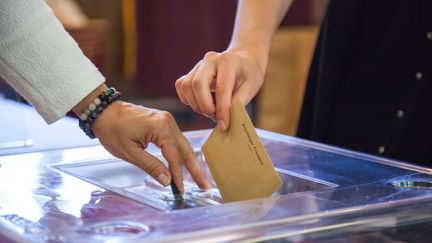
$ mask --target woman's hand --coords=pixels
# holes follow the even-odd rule
[[[293,0],[274,0],[270,1],[254,0],[239,0],[238,3],[235,25],[230,44],[227,50],[221,53],[211,52],[207,53],[201,61],[187,74],[183,76],[176,81],[176,88],[178,95],[183,103],[190,106],[193,110],[217,121],[220,129],[225,130],[228,128],[230,119],[229,114],[229,110],[232,100],[238,97],[246,106],[257,93],[263,83],[272,37]],[[212,93],[215,93],[215,100],[213,100]]]
[[[229,109],[233,100],[238,97],[246,106],[257,93],[263,84],[265,71],[267,63],[267,52],[263,55],[259,55],[251,48],[228,50],[222,53],[208,52],[201,61],[200,60],[191,71],[177,80],[175,86],[180,100],[185,104],[190,106],[195,112],[200,113],[212,119],[218,123],[218,127],[222,130],[228,129],[230,119]],[[215,101],[212,96],[212,92],[215,92]]]
[[[92,130],[99,139],[101,143],[110,153],[119,158],[133,164],[142,169],[163,185],[168,186],[172,178],[179,189],[184,191],[182,165],[184,165],[200,188],[206,189],[209,188],[209,184],[201,168],[194,152],[187,140],[179,129],[173,117],[169,112],[152,109],[120,101],[116,101],[107,107],[94,122]],[[163,155],[168,162],[169,169],[156,157],[145,151],[149,143],[153,143],[161,149]]]

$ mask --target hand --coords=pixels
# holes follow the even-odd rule
[[[230,118],[229,110],[232,101],[238,97],[246,106],[257,93],[263,84],[265,71],[267,63],[267,55],[257,55],[251,47],[249,50],[228,50],[222,53],[208,52],[201,61],[200,60],[191,71],[177,80],[175,85],[179,98],[184,104],[188,105],[196,112],[204,115],[216,121],[219,127],[222,131],[228,129]],[[215,92],[215,101],[213,101],[212,92]]]
[[[205,189],[209,188],[209,184],[201,168],[194,152],[186,139],[179,129],[173,117],[169,112],[156,110],[143,107],[121,101],[116,101],[106,108],[95,121],[91,129],[99,139],[101,143],[110,153],[119,158],[135,165],[145,171],[163,185],[167,186],[173,179],[179,190],[184,191],[182,165],[186,167],[197,184],[200,188]],[[161,149],[162,153],[169,165],[169,169],[156,157],[145,151],[149,143],[153,143]]]

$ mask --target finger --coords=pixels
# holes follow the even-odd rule
[[[198,69],[201,65],[203,61],[201,60],[200,60],[187,75],[187,76],[192,77],[194,76]]]
[[[185,80],[182,82],[181,89],[186,100],[189,106],[197,113],[202,113],[196,100],[195,96],[193,92],[192,83],[192,79],[187,79],[189,80]]]
[[[183,180],[182,159],[181,155],[177,147],[178,147],[175,140],[175,135],[174,135],[161,144],[161,148],[162,154],[168,162],[170,171],[172,176],[172,178],[178,189],[182,192],[184,191]],[[179,129],[176,133],[180,133]]]
[[[185,138],[182,133],[178,139],[177,139],[179,151],[183,160],[183,163],[187,169],[193,179],[201,189],[206,189],[210,188],[210,184],[198,160],[196,155],[186,138]]]
[[[176,91],[178,95],[179,98],[183,104],[188,105],[186,98],[183,93],[182,88],[181,90],[182,83],[186,77],[186,75],[181,77],[177,80],[176,79],[175,85]]]
[[[182,83],[186,80],[191,80],[195,74],[202,62],[203,61],[199,61],[192,69],[188,74],[184,75],[178,79],[175,83],[175,87],[178,95],[180,99],[185,105],[189,105],[187,102],[187,100],[181,88],[182,87]]]
[[[192,87],[195,98],[199,107],[203,114],[209,117],[214,117],[215,113],[215,107],[211,92],[210,87],[216,75],[216,70],[214,62],[205,61],[197,71],[195,75],[192,80]]]
[[[145,151],[140,147],[135,144],[126,149],[127,154],[128,162],[132,163],[146,172],[163,186],[168,186],[171,181],[171,176],[169,171],[167,168],[159,159]]]
[[[184,192],[183,178],[183,174],[181,156],[179,152],[175,149],[172,149],[175,147],[170,145],[166,147],[162,147],[162,153],[165,158],[168,162],[170,171],[172,176],[172,179],[176,185],[178,189],[182,192]]]
[[[217,72],[218,73],[215,86],[216,108],[216,118],[218,125],[219,129],[223,131],[229,127],[230,115],[229,111],[231,104],[234,86],[236,79],[235,69],[231,66],[224,62],[219,65]]]
[[[172,179],[179,190],[179,191],[184,192],[183,178],[183,174],[181,156],[176,147],[174,144],[174,139],[169,139],[171,140],[167,143],[168,142],[163,142],[160,147],[161,149],[162,154],[167,161],[169,165],[169,169],[171,173],[172,177]]]
[[[192,83],[192,81],[196,73],[202,65],[202,61],[200,61],[194,68],[194,69],[190,71],[181,83],[180,88],[184,98],[186,102],[195,112],[200,113],[201,113],[201,111],[197,103],[195,96],[193,92]]]

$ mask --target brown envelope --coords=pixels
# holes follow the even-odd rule
[[[231,107],[230,112],[231,119],[228,131],[222,132],[216,127],[212,132],[202,148],[205,157],[213,177],[225,202],[229,202],[266,197],[271,196],[279,187],[282,183],[262,143],[259,138],[251,121],[241,101],[237,99]]]

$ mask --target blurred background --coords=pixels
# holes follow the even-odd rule
[[[185,74],[209,51],[223,51],[228,45],[232,31],[235,15],[237,0],[184,0],[178,1],[164,0],[46,0],[65,28],[78,43],[84,53],[101,71],[105,75],[108,85],[113,86],[122,91],[124,100],[147,106],[170,111],[175,117],[182,131],[214,127],[213,123],[206,118],[196,114],[180,102],[176,94],[174,84],[177,78]],[[284,20],[273,41],[265,85],[249,107],[255,125],[260,128],[292,135],[295,133],[308,70],[319,27],[325,8],[325,0],[296,0]],[[0,81],[0,92],[4,96],[16,96],[5,83]]]

